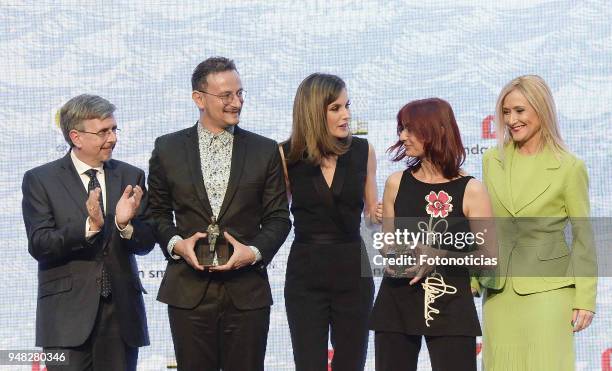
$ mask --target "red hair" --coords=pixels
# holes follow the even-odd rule
[[[414,134],[424,145],[424,156],[448,179],[456,178],[459,174],[461,165],[465,162],[466,155],[453,111],[449,103],[439,98],[430,98],[410,102],[400,109],[397,115],[397,131],[398,137],[404,129]],[[394,145],[389,148],[387,152],[394,152],[392,161],[400,161],[406,157],[402,141],[398,140]],[[408,168],[415,170],[420,167],[421,159],[410,157],[406,160]]]

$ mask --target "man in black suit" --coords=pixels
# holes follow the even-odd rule
[[[206,59],[196,67],[192,76],[192,97],[200,112],[199,121],[192,127],[157,138],[150,162],[149,187],[152,216],[157,224],[157,239],[168,261],[157,299],[167,304],[177,363],[180,370],[211,370],[238,371],[263,370],[272,299],[266,268],[286,238],[291,226],[278,146],[274,141],[237,127],[245,95],[239,76],[233,61],[220,57]],[[220,249],[228,243],[234,249],[230,259],[224,265],[220,255],[214,255],[211,266],[204,266],[196,256],[200,249],[210,250],[209,244]],[[219,230],[219,236],[215,241],[211,233]]]
[[[22,209],[27,233],[29,253],[38,261],[38,294],[36,324],[36,345],[43,347],[46,352],[61,352],[67,356],[68,365],[47,365],[48,370],[136,370],[138,347],[150,344],[142,295],[145,291],[141,284],[134,255],[145,255],[155,246],[152,228],[142,220],[146,207],[145,175],[142,170],[111,158],[117,139],[117,126],[113,113],[116,107],[102,97],[91,95],[80,95],[69,100],[60,110],[60,125],[64,136],[71,148],[64,157],[28,171],[24,175],[22,189],[23,194]]]

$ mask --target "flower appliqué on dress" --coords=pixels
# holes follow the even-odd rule
[[[427,234],[436,233],[437,226],[441,226],[439,233],[445,233],[448,228],[448,221],[445,219],[440,219],[434,223],[434,218],[446,218],[453,209],[452,200],[452,196],[448,195],[449,194],[442,190],[437,193],[432,190],[425,198],[427,204],[425,208],[428,215],[430,214],[429,223],[421,222],[418,223],[419,230]],[[435,300],[446,294],[455,294],[458,290],[453,286],[446,284],[443,276],[434,269],[433,272],[426,277],[425,282],[421,283],[424,290],[424,317],[426,326],[431,327],[430,322],[434,320],[433,314],[438,315],[441,311],[434,307]]]
[[[427,214],[435,218],[438,217],[446,218],[453,209],[452,201],[452,197],[448,195],[445,191],[440,191],[436,194],[433,190],[424,198],[428,203],[426,209]]]

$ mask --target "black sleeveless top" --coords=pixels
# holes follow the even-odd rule
[[[470,276],[468,268],[455,266],[438,266],[435,271],[441,274],[446,285],[453,286],[458,291],[440,296],[430,305],[440,313],[430,313],[429,327],[426,325],[425,316],[426,309],[424,299],[425,291],[422,285],[425,278],[410,287],[408,278],[383,278],[370,320],[370,326],[372,330],[399,332],[411,335],[443,336],[447,335],[480,336],[481,331],[470,286]],[[442,233],[446,232],[458,237],[462,233],[470,232],[469,223],[463,212],[463,199],[467,184],[472,177],[468,176],[437,184],[424,183],[416,179],[410,170],[405,170],[402,176],[394,206],[396,228],[413,232],[427,230],[429,225],[433,231]],[[450,250],[469,251],[469,247],[459,245],[461,250],[448,243],[449,240],[443,240],[437,247]]]
[[[292,198],[291,209],[294,219],[295,241],[331,243],[359,241],[361,216],[364,206],[363,199],[367,172],[368,146],[367,140],[352,136],[349,149],[346,153],[338,157],[331,188],[327,184],[320,167],[301,160],[287,166]],[[288,154],[290,149],[290,143],[286,141],[283,145],[284,154]]]

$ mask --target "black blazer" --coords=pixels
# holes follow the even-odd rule
[[[285,186],[278,147],[274,141],[235,126],[230,175],[227,190],[217,219],[221,229],[227,231],[242,243],[257,247],[262,255],[262,261],[255,265],[224,273],[212,273],[223,278],[227,292],[238,309],[254,309],[272,305],[272,298],[266,268],[286,238],[291,227]],[[212,212],[203,181],[196,125],[189,128],[157,138],[149,165],[149,195],[152,216],[156,224],[157,240],[168,261],[167,268],[158,293],[158,300],[173,306],[189,309],[195,307],[202,299],[206,291],[211,273],[205,272],[196,271],[183,260],[175,260],[168,256],[167,247],[169,241],[175,234],[187,238],[198,232],[205,232],[211,221]]]
[[[87,193],[68,153],[62,158],[28,171],[24,175],[22,187],[23,197],[22,208],[28,241],[28,251],[38,262],[38,293],[36,323],[36,345],[43,347],[75,347],[84,343],[92,331],[98,310],[100,295],[101,270],[103,262],[111,274],[112,299],[119,319],[121,336],[128,345],[137,347],[150,344],[142,295],[145,291],[141,284],[134,254],[143,255],[151,251],[155,244],[152,229],[143,219],[147,205],[144,171],[117,160],[108,160],[104,165],[106,188],[107,211],[103,230],[88,242],[85,237],[86,205]],[[121,238],[114,222],[116,205],[126,185],[140,185],[145,191],[138,216],[131,221],[135,231],[129,241]]]

